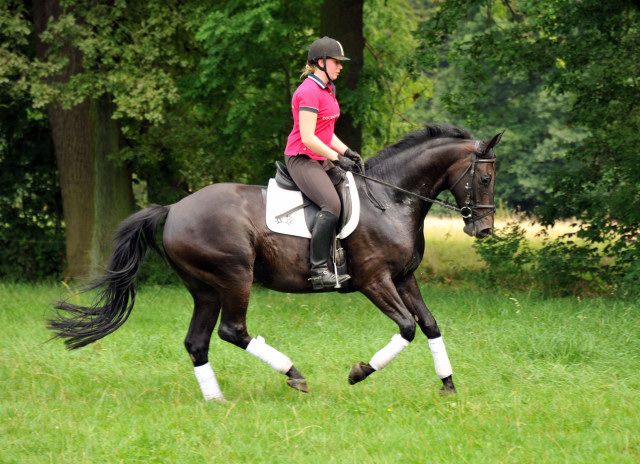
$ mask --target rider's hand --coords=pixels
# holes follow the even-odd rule
[[[346,171],[353,171],[353,170],[356,165],[352,160],[342,155],[338,155],[338,156],[337,160],[333,162],[341,168]]]
[[[362,161],[361,155],[355,151],[349,148],[347,148],[346,152],[345,150],[344,156],[358,164]]]

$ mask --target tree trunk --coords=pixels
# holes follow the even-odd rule
[[[346,56],[350,58],[349,62],[345,63],[344,71],[341,75],[338,82],[338,98],[357,90],[360,75],[363,65],[364,38],[363,31],[363,0],[324,0],[321,21],[321,36],[327,35],[339,41],[343,46]],[[360,151],[362,146],[362,125],[355,123],[354,116],[348,110],[342,113],[336,124],[336,134],[345,144],[356,151]]]
[[[96,100],[88,99],[69,109],[63,109],[60,105],[50,104],[47,109],[58,166],[65,224],[67,261],[66,278],[83,279],[90,277],[98,268],[105,265],[113,232],[120,221],[130,214],[134,206],[130,173],[127,167],[116,165],[108,156],[117,152],[119,131],[116,121],[112,119],[112,105],[107,95]],[[57,18],[62,12],[59,0],[33,0],[33,14],[37,40],[36,45],[38,58],[44,61],[47,57],[48,45],[39,40],[39,36],[45,29],[50,18]],[[61,75],[51,78],[51,82],[67,82],[72,75],[82,72],[82,57],[80,51],[68,43],[63,50],[70,62]]]

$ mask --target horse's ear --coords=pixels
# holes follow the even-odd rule
[[[482,155],[489,153],[489,151],[499,143],[506,129],[496,135],[489,140],[485,140],[478,143],[477,148],[478,153]]]
[[[488,142],[485,148],[485,152],[489,151],[491,149],[497,145],[500,141],[506,129],[496,135],[491,139]]]

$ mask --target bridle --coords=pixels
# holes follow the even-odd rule
[[[461,207],[446,201],[426,197],[407,190],[402,188],[368,176],[364,174],[364,163],[360,164],[361,173],[354,172],[352,173],[364,179],[366,188],[366,180],[370,180],[393,189],[397,190],[422,200],[460,213],[464,219],[467,219],[474,223],[490,215],[495,213],[496,209],[495,205],[491,205],[475,204],[476,193],[475,188],[476,163],[495,163],[496,158],[479,158],[477,155],[479,148],[480,141],[475,141],[475,149],[472,153],[470,164],[452,185],[448,189],[452,194],[454,188],[459,184],[466,175],[470,173],[470,178],[465,185],[466,195],[465,204]],[[367,193],[375,206],[382,210],[387,208],[370,193],[367,188]],[[489,209],[488,213],[476,218],[473,217],[473,211],[479,209]]]
[[[464,219],[471,219],[474,223],[496,212],[496,208],[494,204],[491,205],[475,204],[476,193],[475,188],[475,168],[477,163],[495,163],[496,159],[494,158],[478,158],[476,150],[472,154],[470,165],[467,168],[449,188],[448,190],[453,192],[453,190],[464,177],[467,173],[471,172],[471,180],[466,182],[465,187],[466,193],[465,206],[458,209]],[[473,218],[473,211],[478,209],[490,209],[487,213],[479,217]],[[478,147],[478,141],[476,141],[476,147]]]

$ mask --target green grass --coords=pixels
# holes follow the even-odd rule
[[[640,317],[637,304],[619,300],[597,299],[544,299],[524,294],[509,295],[434,285],[423,286],[423,296],[441,326],[454,369],[457,396],[441,397],[426,339],[422,334],[389,366],[354,387],[347,384],[349,366],[360,360],[367,361],[398,329],[360,295],[284,295],[257,289],[253,294],[248,319],[250,334],[264,336],[268,343],[289,355],[308,381],[312,392],[306,396],[286,386],[284,377],[241,350],[213,338],[210,359],[228,403],[204,402],[182,343],[190,318],[191,299],[185,289],[143,287],[130,320],[120,330],[95,344],[71,353],[59,341],[44,343],[51,336],[44,328],[46,305],[64,292],[63,287],[0,285],[0,415],[0,463],[285,463],[445,463],[638,462],[640,458]]]

